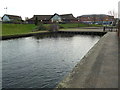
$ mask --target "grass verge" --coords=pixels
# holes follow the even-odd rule
[[[35,25],[33,24],[2,24],[2,36],[15,35],[19,34],[23,34],[32,32],[32,31],[35,27]]]

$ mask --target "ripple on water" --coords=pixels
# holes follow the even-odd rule
[[[24,38],[15,39],[11,40],[6,40],[2,41],[3,46],[2,44],[3,53],[2,51],[3,67],[3,88],[7,87],[10,88],[54,88],[57,84],[58,82],[62,80],[65,75],[72,70],[72,69],[88,51],[91,47],[93,47],[95,43],[99,40],[100,37],[98,36],[93,36],[95,37],[90,36],[76,35],[67,35],[61,34],[63,35],[53,35],[42,37],[44,36],[36,36]]]

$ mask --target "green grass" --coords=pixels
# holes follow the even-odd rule
[[[1,36],[15,35],[26,34],[31,32],[37,27],[33,24],[2,24],[2,35],[0,35]],[[64,29],[72,28],[85,27],[96,27],[101,25],[91,25],[83,24],[79,24],[75,23],[77,24],[60,24],[58,25]],[[51,25],[49,24],[45,24],[43,25],[48,27]]]
[[[2,24],[2,36],[11,35],[15,35],[28,33],[32,32],[32,31],[35,27],[35,25],[33,24]]]

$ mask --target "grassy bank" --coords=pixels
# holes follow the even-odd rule
[[[2,24],[2,36],[12,35],[23,34],[27,33],[32,32],[32,31],[35,27],[35,25],[33,24]]]
[[[2,36],[15,35],[26,34],[31,32],[37,27],[33,24],[2,24]],[[94,25],[80,24],[59,24],[60,28],[64,29],[71,28],[85,27],[96,27],[100,25]],[[44,26],[50,26],[50,24],[44,24]]]

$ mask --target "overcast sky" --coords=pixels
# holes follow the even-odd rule
[[[16,15],[22,16],[23,20],[26,17],[32,18],[31,17],[36,14],[41,15],[50,15],[48,14],[53,15],[54,13],[63,14],[67,14],[72,13],[75,17],[78,16],[85,14],[108,14],[109,11],[115,11],[115,13],[118,13],[118,1],[120,1],[120,0],[0,0],[0,16],[2,17],[6,12],[6,10],[3,8],[7,7],[8,9],[7,8],[7,14]]]
[[[120,2],[119,0],[118,11],[118,18],[120,18]]]

